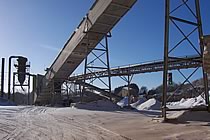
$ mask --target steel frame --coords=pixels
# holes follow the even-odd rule
[[[191,0],[180,0],[183,2],[182,3],[174,9],[172,11],[170,7],[171,1],[169,0],[165,0],[165,24],[164,43],[164,62],[163,81],[163,87],[162,106],[162,114],[164,118],[164,120],[167,120],[167,112],[165,111],[170,110],[166,108],[167,98],[167,94],[168,82],[167,84],[169,65],[169,59],[172,57],[168,56],[176,49],[181,46],[181,43],[186,40],[189,43],[193,50],[195,50],[201,59],[203,55],[203,47],[204,47],[202,42],[200,44],[200,49],[193,44],[189,37],[196,31],[198,32],[198,39],[201,41],[203,36],[202,25],[201,20],[200,9],[199,0],[193,0],[195,3],[195,10],[192,9],[188,3]],[[184,38],[180,40],[177,44],[170,49],[169,42],[171,38],[169,33],[171,30],[170,31],[171,25],[171,23],[175,26]],[[180,7],[184,7],[183,6],[193,15],[196,20],[196,22],[187,20],[183,18],[178,17],[171,15],[176,11],[178,11]],[[201,63],[203,76],[204,86],[204,90],[206,102],[207,106],[209,104],[208,93],[208,82],[207,75],[204,71],[203,67],[203,63]],[[191,26],[195,26],[195,27],[189,34],[185,34],[183,30],[176,22],[178,22]],[[194,87],[189,80],[189,79],[198,69],[197,67],[188,77],[183,74],[180,70],[178,70],[181,75],[185,78],[185,80],[181,85],[181,86],[185,84],[187,82],[189,82],[191,86],[195,89]]]
[[[86,83],[94,85],[93,84],[95,80],[99,81],[103,86],[104,84],[105,88],[104,90],[110,93],[110,100],[112,100],[111,95],[111,75],[110,70],[109,55],[109,51],[108,46],[109,48],[108,40],[112,35],[111,36],[111,32],[107,33],[104,38],[100,41],[98,45],[94,48],[93,49],[89,47],[89,33],[93,32],[91,31],[89,31],[89,24],[92,24],[87,15],[86,22],[84,32],[87,33],[87,41],[86,45],[87,53],[85,60],[84,73],[84,77],[83,82]],[[100,75],[96,75],[98,74],[94,72],[96,71],[100,71],[103,70],[107,71],[108,75],[107,80],[101,78]],[[81,100],[82,101],[83,96],[87,87],[83,87],[82,89]],[[86,77],[87,73],[90,73],[95,76],[92,79],[92,77],[87,79]],[[89,56],[88,54],[89,50],[91,50]],[[101,57],[104,57],[105,55],[105,60]],[[92,59],[90,55],[90,54],[92,55]],[[96,62],[98,64],[93,64]]]
[[[61,89],[62,83],[61,84],[60,79],[53,79],[51,83],[51,86],[49,86],[49,92],[51,95],[51,103],[50,103],[53,107],[55,104],[55,103],[59,102],[59,98],[57,97],[61,97],[61,93],[62,87]]]
[[[65,93],[67,96],[69,100],[70,98],[71,97],[75,97],[79,95],[81,97],[80,85],[75,83],[75,82],[70,81],[66,80],[65,81],[62,86],[62,93]]]
[[[28,79],[26,84],[21,85],[16,83],[15,80],[16,82],[16,78],[15,77],[19,74],[21,73],[13,72],[13,93],[12,100],[15,101],[15,87],[27,87],[28,98],[27,99],[27,104],[30,105],[31,104],[30,101],[30,85],[31,81],[30,83],[30,78],[32,75],[28,72],[24,73],[28,78],[26,79]],[[22,72],[21,74],[23,74]]]
[[[130,74],[130,71],[127,76],[128,77],[124,76],[119,76],[120,78],[126,82],[127,82],[128,92],[128,105],[130,105],[130,86],[131,82],[133,79],[134,74]]]
[[[164,69],[164,61],[162,60],[158,60],[160,61],[154,61],[138,64],[131,65],[125,66],[121,66],[113,68],[110,69],[111,77],[119,76],[122,78],[123,76],[123,80],[127,82],[126,77],[124,76],[139,74],[143,73],[156,72],[163,71]],[[176,59],[170,58],[168,62],[168,69],[170,70],[185,69],[190,68],[194,68],[201,67],[202,65],[202,61],[200,57],[198,56],[190,56],[186,57],[181,57],[181,59]],[[107,71],[101,70],[103,71],[96,71],[93,73],[88,73],[85,75],[86,79],[94,78],[96,74],[97,75],[101,77],[107,77],[108,75]],[[84,75],[82,74],[80,75],[76,75],[69,77],[69,81],[75,81],[84,80]]]

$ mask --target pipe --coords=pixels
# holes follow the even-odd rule
[[[1,97],[5,96],[4,95],[4,76],[5,62],[5,58],[2,58],[2,63],[1,76]]]

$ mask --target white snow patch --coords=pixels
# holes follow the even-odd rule
[[[155,98],[151,98],[153,99],[150,99],[143,103],[137,106],[136,109],[141,110],[160,110],[161,106],[161,103],[157,100]]]
[[[188,100],[187,98],[185,102],[184,100],[184,102],[179,104],[179,106],[183,106],[188,108],[192,107],[195,102],[196,102],[196,98],[189,98]]]
[[[131,107],[135,108],[146,101],[148,100],[144,97],[143,97],[141,98],[136,102],[131,104],[130,103]]]
[[[92,119],[99,121],[98,117],[102,117],[106,113],[98,115],[92,111],[82,110],[67,108],[50,108],[46,107],[26,106],[0,106],[0,139],[3,140],[34,140],[34,139],[41,140],[127,140],[122,136],[105,128],[90,121],[94,120]]]
[[[182,98],[180,101],[180,103],[183,103],[187,100],[183,98]]]
[[[205,100],[202,96],[201,94],[200,96],[196,97],[196,102],[192,105],[194,106],[198,106],[205,105],[206,104]]]
[[[168,105],[169,108],[183,108],[181,107],[188,108],[192,108],[198,106],[205,105],[205,100],[202,96],[204,95],[202,94],[197,97],[193,98],[189,98],[185,99],[183,97],[180,101],[176,102],[170,102]]]
[[[116,104],[122,108],[126,106],[128,106],[128,97],[127,96],[125,97],[120,101]]]

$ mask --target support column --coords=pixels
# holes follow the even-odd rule
[[[28,76],[28,105],[32,104],[31,103],[30,98],[30,73]]]
[[[15,77],[16,73],[13,73],[13,88],[12,101],[15,102]]]
[[[204,45],[203,41],[202,37],[203,39],[203,32],[201,18],[200,9],[200,5],[199,0],[195,0],[196,10],[197,19],[198,27],[198,31],[200,43],[200,50],[202,57],[203,55],[204,49]],[[206,103],[209,107],[209,100],[208,85],[208,78],[207,74],[204,70],[204,61],[202,64],[203,79],[204,85],[204,90]]]
[[[201,20],[199,0],[182,0],[178,5],[174,5],[173,9],[171,11],[170,6],[170,4],[174,4],[169,0],[165,0],[165,26],[164,49],[164,64],[163,81],[163,85],[162,108],[162,114],[165,120],[167,119],[166,114],[166,108],[167,98],[170,98],[171,96],[168,97],[167,94],[168,65],[168,62],[173,59],[175,60],[184,59],[180,57],[178,52],[174,52],[180,48],[184,47],[188,47],[188,52],[183,52],[182,55],[186,54],[186,58],[192,56],[190,55],[195,55],[198,57],[200,65],[192,69],[189,69],[190,73],[186,74],[180,70],[178,69],[180,76],[184,78],[184,82],[180,85],[180,87],[184,85],[187,81],[193,90],[189,95],[193,92],[197,94],[195,95],[200,95],[204,92],[203,91],[199,91],[192,83],[189,79],[196,73],[200,66],[202,67],[202,72],[201,72],[203,80],[204,86],[204,91],[206,99],[206,104],[210,103],[209,102],[208,95],[208,78],[203,68],[203,64],[202,60],[204,48],[202,41],[203,33],[202,28],[202,24]],[[178,31],[181,37],[180,41],[172,37],[177,36],[177,34],[174,30]],[[169,108],[168,111],[171,111],[176,110],[175,108]],[[179,108],[179,110],[184,110],[189,109],[191,108]],[[177,13],[183,12],[186,15],[181,15]],[[200,45],[195,41],[200,40]],[[192,17],[190,18],[185,18],[187,17]],[[175,27],[175,29],[170,27]],[[170,40],[170,44],[169,46],[169,42]],[[195,33],[196,31],[196,34],[192,34]]]
[[[4,95],[4,77],[5,63],[5,58],[2,58],[1,69],[1,97],[5,96]]]
[[[89,84],[94,84],[94,82],[100,83],[103,88],[99,87],[103,90],[109,92],[109,96],[110,100],[112,100],[111,89],[111,78],[110,67],[109,58],[108,41],[108,37],[111,37],[111,34],[106,34],[104,38],[102,40],[96,47],[97,48],[92,49],[89,55],[88,54],[85,60],[84,77],[83,83],[84,82],[85,84],[85,82]],[[98,74],[94,72],[97,71],[102,71],[102,70],[106,71],[108,76],[109,77],[102,77]],[[88,50],[92,48],[89,48],[89,39],[87,36],[87,52],[89,52]],[[81,99],[82,99],[84,95],[83,96],[86,86],[85,88],[83,84],[83,90]]]
[[[164,63],[163,80],[163,85],[162,102],[162,115],[164,118],[165,121],[167,119],[166,114],[166,108],[167,92],[167,84],[168,68],[168,56],[169,40],[169,21],[170,5],[170,0],[165,0],[165,25],[164,42]]]
[[[109,89],[108,90],[110,94],[110,101],[112,101],[111,90],[111,77],[110,66],[109,55],[109,51],[108,47],[109,49],[108,44],[108,39],[107,34],[105,38],[106,44],[106,52],[107,62],[108,76],[108,82],[109,86],[108,84],[109,88],[108,86]]]
[[[130,84],[131,80],[130,79],[130,75],[128,75],[128,106],[130,106]]]

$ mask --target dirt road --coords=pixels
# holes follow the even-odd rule
[[[37,107],[29,106],[27,107],[0,107],[0,139],[3,140],[61,140],[105,140],[103,139],[112,140],[110,139],[116,140],[120,139],[124,140],[125,138],[116,133],[110,131],[104,128],[85,121],[74,118],[71,114],[70,116],[66,116],[65,112],[59,111],[59,109],[43,107]],[[75,110],[71,112],[76,112]]]
[[[197,140],[206,140],[210,139],[210,113],[197,113],[187,114],[178,121],[167,123],[162,123],[160,119],[154,118],[155,114],[154,112],[151,114],[146,114],[141,112],[129,111],[95,111],[78,109],[70,108],[52,108],[46,107],[24,106],[19,106],[15,107],[0,107],[0,139],[3,140],[154,140],[152,139],[161,140],[163,139],[168,140],[178,140],[182,139]],[[146,116],[150,115],[150,117]]]

